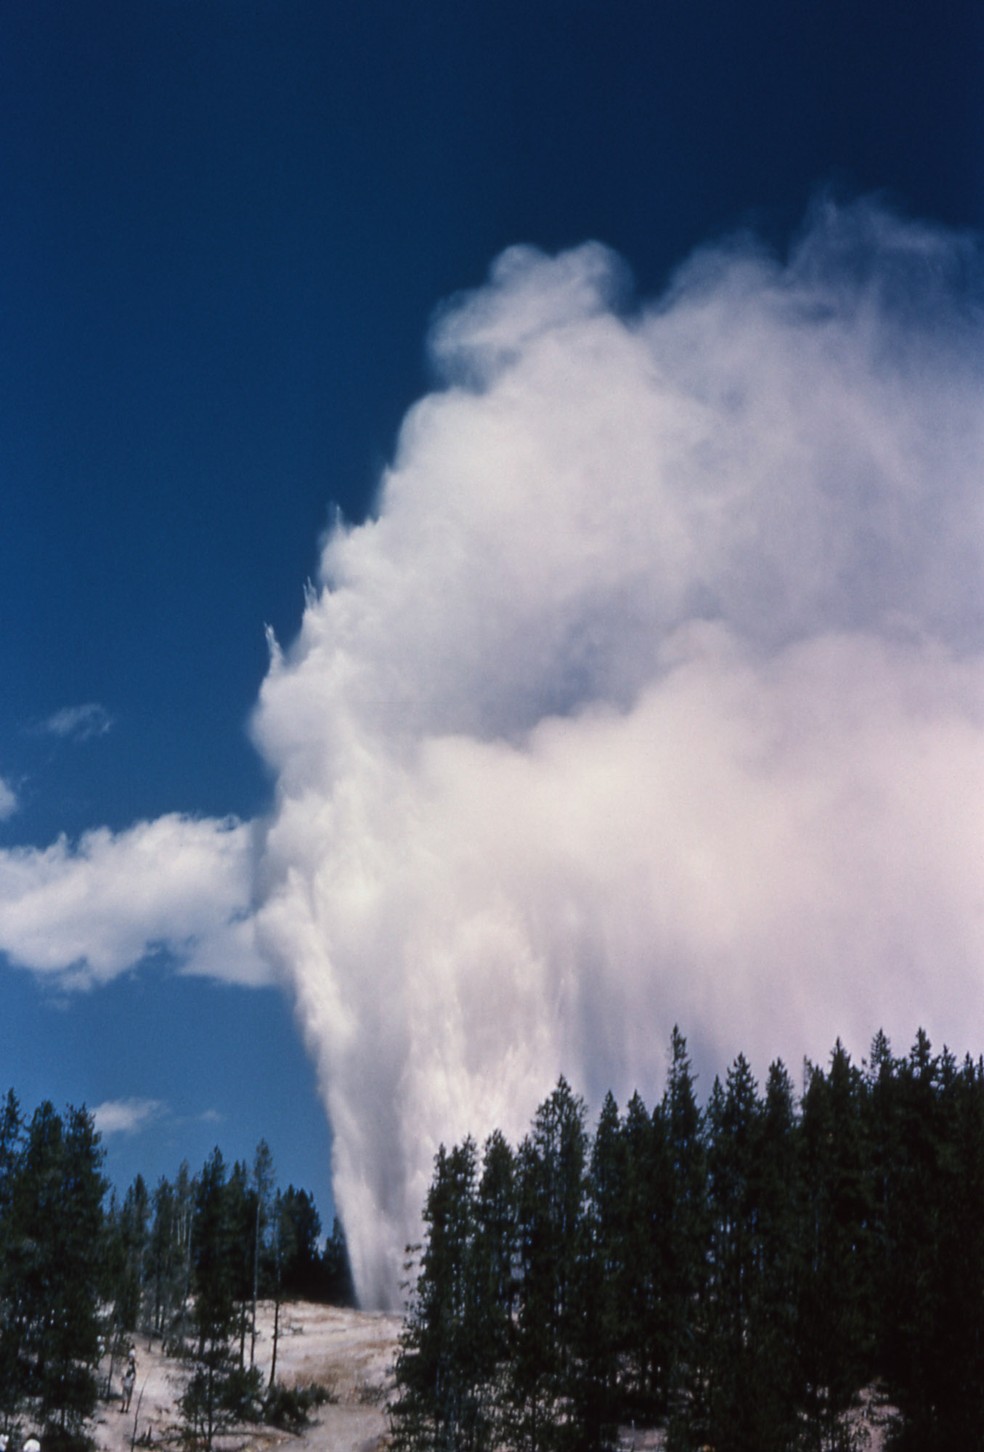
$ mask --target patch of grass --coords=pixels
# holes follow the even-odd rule
[[[295,1433],[301,1431],[311,1423],[311,1411],[323,1405],[337,1403],[338,1397],[333,1388],[317,1383],[304,1386],[289,1387],[278,1382],[269,1391],[264,1401],[263,1414],[264,1422],[281,1430]]]
[[[369,1406],[382,1406],[387,1400],[387,1390],[383,1385],[365,1382],[358,1387],[357,1398],[360,1405]]]

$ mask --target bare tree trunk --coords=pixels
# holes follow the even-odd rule
[[[275,1381],[279,1332],[279,1323],[281,1300],[279,1283],[275,1292],[275,1309],[269,1389],[273,1389]]]
[[[261,1213],[260,1194],[257,1193],[254,1235],[251,1338],[250,1345],[250,1367],[252,1371],[255,1360],[256,1328],[256,1317],[258,1293],[259,1258],[261,1222]]]

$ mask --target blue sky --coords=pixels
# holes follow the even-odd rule
[[[984,18],[971,0],[903,7],[870,1],[668,5],[648,0],[439,0],[312,3],[308,0],[31,0],[0,12],[0,579],[5,625],[0,646],[0,848],[43,849],[101,827],[116,835],[166,817],[264,822],[285,769],[276,744],[257,751],[248,728],[269,663],[266,627],[287,647],[301,627],[305,581],[319,578],[319,550],[335,512],[355,526],[372,514],[404,413],[441,375],[425,338],[443,300],[481,285],[496,255],[519,242],[552,254],[595,238],[625,259],[638,296],[654,297],[693,249],[745,228],[784,255],[818,192],[885,195],[896,210],[954,230],[984,225]],[[174,942],[158,913],[144,937],[155,951],[108,950],[102,969],[71,975],[81,956],[40,964],[8,930],[17,890],[0,908],[0,1074],[28,1103],[140,1101],[140,1127],[105,1137],[114,1176],[172,1174],[184,1156],[196,1167],[216,1141],[234,1158],[268,1138],[282,1179],[307,1184],[330,1215],[329,1131],[286,990],[228,982],[176,973]],[[98,909],[114,922],[128,893],[126,871]]]

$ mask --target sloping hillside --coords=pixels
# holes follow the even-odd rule
[[[335,1400],[314,1410],[311,1428],[296,1436],[272,1428],[248,1426],[220,1438],[218,1446],[228,1452],[238,1448],[269,1448],[284,1444],[300,1452],[322,1452],[327,1445],[335,1452],[373,1452],[387,1431],[385,1404],[392,1385],[392,1369],[401,1322],[397,1315],[369,1313],[294,1302],[282,1308],[277,1360],[277,1380],[288,1386],[306,1386],[316,1383],[328,1388]],[[114,1398],[102,1403],[93,1431],[100,1452],[128,1452],[133,1445],[178,1445],[180,1416],[177,1404],[187,1377],[181,1364],[164,1356],[157,1341],[149,1346],[145,1337],[135,1339],[138,1373],[129,1413],[121,1412],[119,1366],[113,1381]],[[267,1377],[272,1353],[273,1307],[266,1303],[260,1307],[256,1362]]]

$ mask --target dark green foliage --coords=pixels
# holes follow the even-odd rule
[[[784,1452],[795,1444],[798,1426],[795,1301],[797,1281],[795,1266],[785,1253],[795,1242],[795,1208],[787,1192],[796,1180],[790,1152],[793,1123],[788,1077],[780,1064],[772,1067],[766,1104],[761,1102],[748,1064],[741,1055],[729,1071],[725,1087],[715,1084],[707,1115],[710,1229],[710,1251],[706,1281],[695,1321],[696,1347],[685,1417],[685,1446],[698,1422],[700,1435],[721,1452]]]
[[[187,1166],[183,1164],[173,1185],[162,1176],[153,1194],[153,1221],[145,1261],[146,1293],[149,1304],[151,1329],[167,1342],[181,1339],[184,1332],[185,1311],[190,1293],[192,1227],[194,1215],[194,1185]]]
[[[262,1419],[266,1424],[297,1435],[310,1425],[312,1410],[337,1400],[330,1388],[316,1383],[301,1387],[287,1387],[278,1382],[268,1392],[263,1402]]]
[[[563,1078],[538,1111],[517,1156],[518,1266],[523,1291],[518,1304],[510,1390],[513,1443],[530,1451],[564,1444],[573,1403],[595,1391],[581,1379],[578,1353],[586,1341],[581,1315],[585,1312],[583,1271],[587,1245],[586,1216],[588,1146],[585,1105]]]
[[[864,1112],[864,1080],[839,1041],[833,1051],[829,1073],[808,1065],[808,1082],[802,1103],[800,1128],[805,1220],[801,1233],[805,1261],[799,1315],[801,1362],[807,1420],[813,1430],[817,1447],[837,1447],[843,1421],[859,1390],[875,1373],[872,1309],[874,1301],[874,1203],[870,1174],[871,1157]]]
[[[14,1228],[11,1215],[18,1164],[23,1145],[24,1127],[19,1102],[11,1089],[0,1109],[0,1428],[10,1429],[18,1417],[23,1388],[19,1346],[18,1295],[14,1264]]]
[[[701,1320],[706,1296],[710,1227],[710,1210],[707,1191],[707,1152],[703,1116],[697,1103],[695,1083],[684,1037],[675,1026],[671,1038],[671,1063],[661,1111],[665,1134],[669,1194],[666,1208],[666,1272],[663,1294],[665,1310],[665,1332],[662,1351],[661,1383],[672,1425],[682,1418],[692,1422],[703,1415],[699,1365]]]
[[[25,1132],[14,1097],[9,1095],[0,1119],[0,1364],[3,1370],[3,1415],[7,1426],[24,1416],[43,1431],[47,1441],[64,1447],[82,1443],[85,1423],[96,1406],[100,1331],[99,1302],[105,1279],[105,1245],[102,1203],[106,1185],[101,1173],[102,1153],[92,1119],[84,1110],[69,1109],[63,1119],[47,1101],[38,1108]]]
[[[138,1175],[126,1193],[122,1206],[117,1205],[114,1196],[107,1217],[108,1290],[113,1304],[113,1323],[120,1331],[136,1329],[140,1322],[141,1305],[146,1281],[146,1263],[149,1247],[150,1198],[143,1177]]]
[[[236,1189],[228,1183],[222,1153],[216,1148],[204,1167],[197,1183],[191,1250],[193,1306],[192,1324],[194,1340],[190,1358],[191,1374],[180,1404],[188,1439],[209,1450],[217,1433],[235,1421],[244,1398],[244,1388],[236,1383],[240,1368],[232,1345],[238,1322],[236,1296],[241,1268],[241,1248],[236,1237]]]
[[[272,1157],[262,1144],[252,1171],[237,1163],[229,1175],[217,1148],[197,1178],[183,1164],[173,1184],[162,1178],[152,1196],[139,1175],[119,1203],[114,1194],[106,1206],[101,1147],[90,1115],[70,1108],[63,1117],[44,1102],[26,1125],[13,1090],[0,1105],[0,1431],[37,1428],[49,1449],[83,1447],[97,1398],[96,1372],[102,1342],[110,1349],[107,1388],[135,1330],[161,1335],[167,1348],[191,1362],[191,1376],[182,1405],[188,1439],[208,1448],[220,1428],[262,1416],[261,1379],[251,1368],[257,1295],[283,1292],[277,1277],[278,1203],[289,1247],[284,1257],[291,1293],[352,1302],[354,1297],[344,1233],[337,1219],[324,1250],[319,1248],[320,1222],[311,1196],[293,1188],[274,1202]]]
[[[664,1424],[673,1452],[848,1452],[858,1442],[852,1421],[861,1390],[875,1388],[896,1413],[891,1446],[907,1452],[980,1445],[984,1410],[984,1063],[935,1054],[922,1033],[907,1059],[896,1061],[883,1034],[875,1040],[869,1065],[857,1068],[839,1042],[826,1069],[808,1065],[799,1106],[783,1064],[772,1064],[762,1095],[741,1055],[700,1110],[684,1037],[674,1030],[666,1092],[652,1115],[636,1094],[622,1117],[612,1096],[605,1099],[593,1138],[585,1132],[583,1104],[562,1079],[514,1156],[500,1134],[489,1139],[479,1181],[473,1144],[440,1153],[425,1216],[427,1233],[397,1373],[394,1427],[401,1452],[444,1447],[462,1452],[495,1447],[585,1452],[610,1446],[621,1423]]]
[[[879,1213],[878,1230],[881,1252],[878,1303],[882,1312],[880,1336],[884,1374],[890,1396],[903,1414],[893,1445],[907,1449],[945,1449],[976,1444],[984,1421],[984,1236],[980,1222],[984,1191],[984,1067],[968,1059],[959,1070],[949,1053],[934,1057],[927,1037],[920,1032],[907,1060],[893,1061],[885,1047],[871,1091],[873,1132],[880,1140]]]
[[[310,1193],[290,1185],[281,1197],[279,1209],[282,1229],[282,1265],[281,1272],[284,1297],[290,1298],[318,1300],[322,1289],[322,1267],[319,1245],[321,1221]]]
[[[344,1228],[337,1215],[333,1220],[332,1233],[326,1240],[321,1256],[320,1274],[318,1280],[318,1298],[328,1304],[344,1307],[354,1307],[356,1303],[355,1289]]]
[[[413,1300],[406,1323],[399,1354],[401,1397],[392,1410],[394,1441],[396,1448],[427,1446],[461,1452],[491,1445],[491,1430],[486,1421],[482,1378],[476,1243],[476,1197],[477,1155],[474,1143],[470,1140],[448,1153],[441,1147],[436,1158],[434,1179],[423,1211],[428,1233]]]

